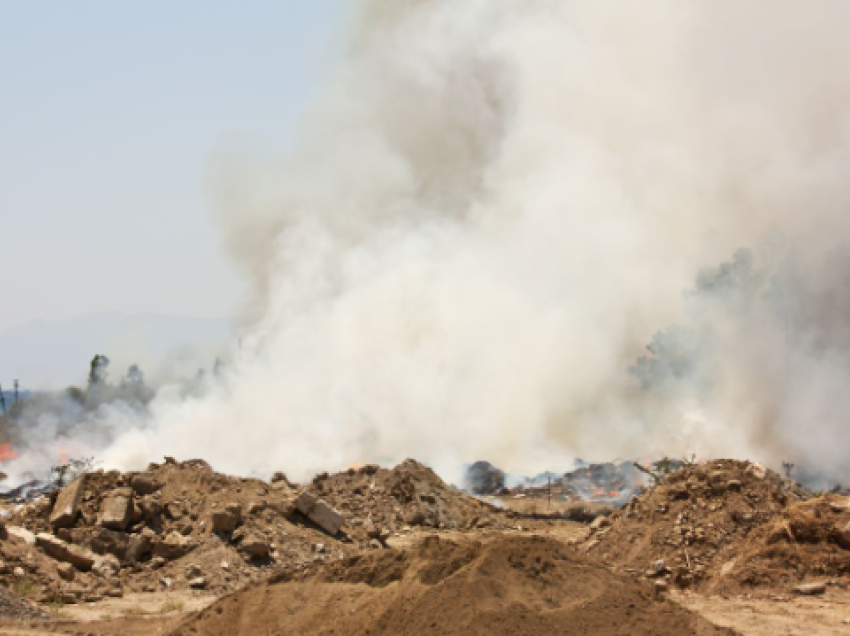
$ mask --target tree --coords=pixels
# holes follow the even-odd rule
[[[108,374],[108,367],[110,363],[109,358],[101,354],[95,355],[90,364],[89,379],[88,377],[89,388],[101,387],[105,385]]]

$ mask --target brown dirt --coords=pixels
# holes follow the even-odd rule
[[[85,476],[79,515],[72,527],[55,530],[48,523],[54,497],[41,499],[13,511],[7,523],[38,532],[53,533],[65,541],[112,559],[114,571],[75,572],[73,582],[60,579],[57,561],[15,537],[0,541],[0,584],[13,585],[21,578],[32,583],[31,597],[43,601],[84,602],[126,593],[186,590],[197,576],[204,579],[203,590],[220,595],[266,577],[276,567],[339,558],[365,550],[382,549],[389,539],[427,529],[508,528],[510,515],[448,486],[428,468],[410,459],[392,470],[369,466],[332,475],[322,475],[305,487],[338,508],[346,516],[346,525],[338,536],[328,535],[295,510],[293,503],[302,488],[279,475],[268,482],[219,474],[201,459],[182,462],[168,460],[139,473],[96,471]],[[110,496],[131,494],[135,517],[125,530],[101,528],[100,516]],[[241,508],[241,518],[234,533],[213,533],[213,516],[234,506]],[[239,549],[246,536],[255,538],[271,547],[269,557],[252,558]],[[157,546],[174,536],[189,543],[184,554],[169,554],[157,560]],[[151,547],[138,559],[128,558],[128,542],[145,536]],[[140,492],[132,486],[140,476],[155,486]]]
[[[594,532],[582,545],[583,551],[619,566],[622,570],[649,578],[667,580],[673,584],[706,592],[735,592],[745,585],[770,584],[776,581],[769,578],[735,576],[742,554],[747,552],[751,543],[776,522],[785,518],[787,506],[800,503],[811,495],[794,483],[755,464],[730,460],[716,460],[703,465],[685,467],[670,475],[660,484],[650,489],[605,521],[601,521],[593,528]],[[774,551],[778,568],[787,567],[788,561],[778,551]]]
[[[569,635],[652,634],[658,636],[696,634],[731,634],[670,601],[654,598],[651,587],[617,574],[581,556],[557,540],[541,537],[500,536],[490,541],[451,541],[430,536],[411,550],[377,552],[336,562],[283,571],[268,581],[226,597],[175,629],[172,636],[251,636],[267,634],[311,636],[321,634],[417,636],[438,635]]]

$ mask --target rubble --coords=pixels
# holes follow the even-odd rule
[[[0,541],[0,557],[9,567],[0,571],[0,583],[19,575],[33,581],[42,601],[65,599],[69,602],[167,588],[171,590],[195,589],[216,595],[267,577],[273,569],[292,564],[305,564],[369,550],[372,540],[383,550],[392,536],[419,527],[434,529],[476,528],[480,523],[493,528],[508,527],[506,514],[446,485],[432,471],[410,460],[391,470],[372,466],[321,476],[303,488],[280,476],[273,482],[218,474],[205,462],[194,460],[185,462],[167,461],[138,472],[92,471],[50,497],[41,497],[10,510],[7,529],[9,540]]]
[[[340,513],[333,509],[324,501],[319,499],[309,492],[305,490],[300,493],[294,504],[295,508],[330,535],[337,535],[344,523],[344,518]]]
[[[63,528],[70,527],[75,521],[79,512],[80,501],[86,481],[84,474],[68,486],[61,489],[52,508],[49,521],[54,528]]]
[[[684,465],[610,517],[610,527],[596,529],[582,545],[582,549],[624,569],[643,573],[647,578],[660,576],[674,586],[694,588],[707,593],[736,593],[745,590],[791,588],[811,577],[850,574],[850,551],[841,547],[843,525],[850,520],[850,512],[836,512],[840,498],[830,495],[818,498],[794,482],[758,464],[731,460],[717,460],[701,465]],[[653,566],[660,560],[666,565],[662,573]]]

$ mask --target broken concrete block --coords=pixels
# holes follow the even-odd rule
[[[231,534],[236,529],[237,523],[237,517],[229,512],[218,511],[212,513],[211,525],[213,532],[223,534]]]
[[[249,533],[243,538],[238,547],[239,551],[252,558],[263,558],[268,556],[271,550],[270,543],[260,535]]]
[[[57,560],[69,563],[81,571],[87,571],[91,570],[96,560],[96,556],[91,552],[85,549],[75,545],[66,543],[57,537],[46,533],[39,533],[36,537],[36,545],[43,550],[44,553]]]
[[[71,527],[79,514],[79,507],[85,483],[85,474],[61,490],[55,502],[49,518],[50,524],[55,528]]]
[[[100,525],[105,528],[122,531],[126,529],[130,521],[133,510],[133,506],[131,498],[123,495],[117,495],[106,498],[101,507],[101,518]]]
[[[34,534],[25,528],[17,526],[7,526],[7,531],[10,536],[15,537],[22,540],[29,545],[36,545],[36,539]]]
[[[57,572],[60,578],[67,581],[72,582],[75,577],[76,570],[72,564],[63,562],[58,564],[57,568]]]
[[[341,514],[332,508],[325,502],[305,490],[301,492],[295,503],[295,508],[307,517],[326,532],[332,535],[336,535],[344,524],[345,520]]]
[[[823,582],[814,582],[812,583],[807,583],[798,585],[793,588],[794,592],[801,595],[818,595],[823,594],[826,590],[826,584]]]
[[[125,554],[125,559],[131,563],[138,563],[151,549],[151,542],[149,537],[144,535],[134,535],[129,540]]]
[[[111,554],[120,559],[125,559],[130,539],[127,535],[122,532],[101,528],[91,537],[90,544],[91,550],[97,554]]]
[[[171,560],[180,558],[195,549],[198,545],[191,538],[183,536],[176,532],[172,532],[164,539],[153,546],[153,553],[155,557],[160,557]]]
[[[160,489],[161,485],[151,476],[140,473],[132,476],[130,483],[133,490],[140,495],[145,495],[152,494]]]

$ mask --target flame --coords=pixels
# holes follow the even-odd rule
[[[67,465],[67,454],[65,450],[60,448],[59,452],[60,464],[63,466]]]
[[[10,461],[18,457],[18,454],[10,442],[0,443],[0,462]]]

